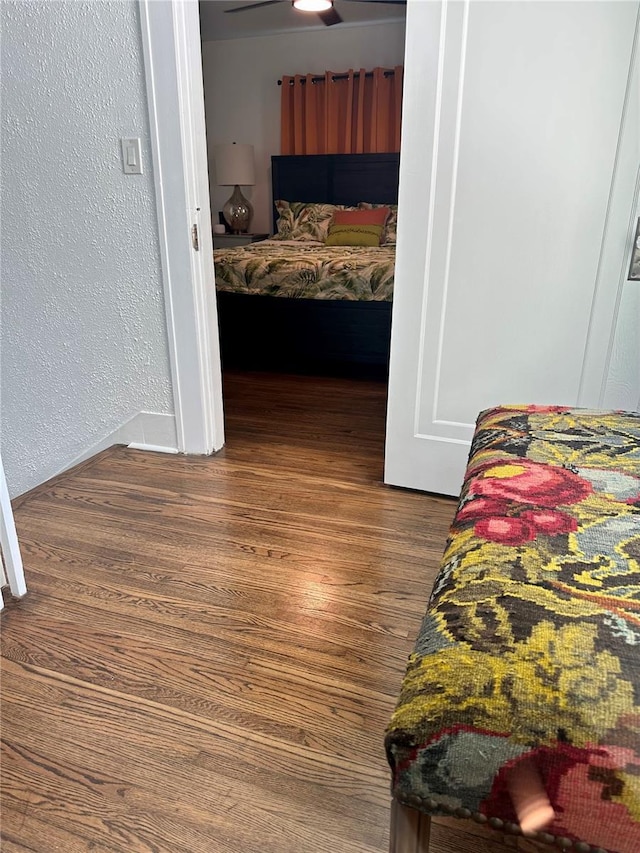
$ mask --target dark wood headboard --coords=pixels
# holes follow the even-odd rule
[[[399,153],[374,154],[290,155],[271,156],[273,200],[281,199],[293,202],[320,202],[353,206],[362,201],[377,203],[397,204],[399,173]]]

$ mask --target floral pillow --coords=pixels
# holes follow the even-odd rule
[[[336,210],[354,210],[358,208],[324,203],[289,202],[284,200],[276,200],[275,205],[278,213],[277,232],[272,239],[283,240],[315,241],[322,242],[326,240],[331,222]]]
[[[373,209],[387,207],[390,212],[385,224],[380,245],[395,245],[397,232],[397,216],[398,206],[391,204],[383,204],[364,202],[359,202],[358,207],[361,209]]]
[[[327,236],[330,223],[337,206],[331,204],[290,202],[278,199],[275,204],[278,213],[277,232],[273,239],[286,240],[315,241],[324,242]]]

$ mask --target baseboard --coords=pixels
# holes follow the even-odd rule
[[[147,444],[137,442],[133,442],[128,445],[128,449],[142,450],[148,452],[152,452],[170,454],[176,454],[179,452],[177,448]]]
[[[93,445],[77,457],[56,474],[62,473],[114,445],[121,445],[134,446],[138,449],[147,450],[157,450],[162,447],[162,452],[178,453],[176,432],[174,415],[143,411],[138,413],[110,434]]]
[[[12,497],[12,505],[15,509],[43,485],[77,467],[115,445],[126,445],[140,450],[170,453],[178,453],[175,415],[143,411],[138,413],[115,430],[89,447],[62,467],[57,467],[45,475],[40,483],[36,483],[25,492]]]
[[[118,435],[117,439],[111,442],[133,446],[137,449],[152,450],[159,452],[178,453],[177,436],[174,415],[142,411],[125,424],[117,431]]]

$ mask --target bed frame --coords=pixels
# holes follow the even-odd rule
[[[388,369],[392,303],[336,300],[295,299],[219,292],[217,296],[220,325],[222,361],[224,367],[386,378]],[[385,154],[272,156],[272,181],[273,199],[353,205],[363,201],[397,204],[399,169],[399,153]],[[274,206],[274,224],[277,217]]]

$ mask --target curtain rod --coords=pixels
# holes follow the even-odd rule
[[[332,82],[345,79],[349,79],[349,74],[338,74],[331,77]],[[314,76],[311,80],[312,83],[323,82],[325,81],[325,76]],[[388,70],[383,72],[383,76],[386,77],[394,76],[395,72],[394,70]],[[372,72],[366,72],[364,76],[370,78],[374,76]],[[304,85],[307,81],[305,76],[299,82]],[[280,87],[283,83],[282,79],[278,79],[277,84]],[[361,76],[359,72],[355,72],[353,75],[354,78]],[[291,79],[289,85],[294,85],[295,81]]]

